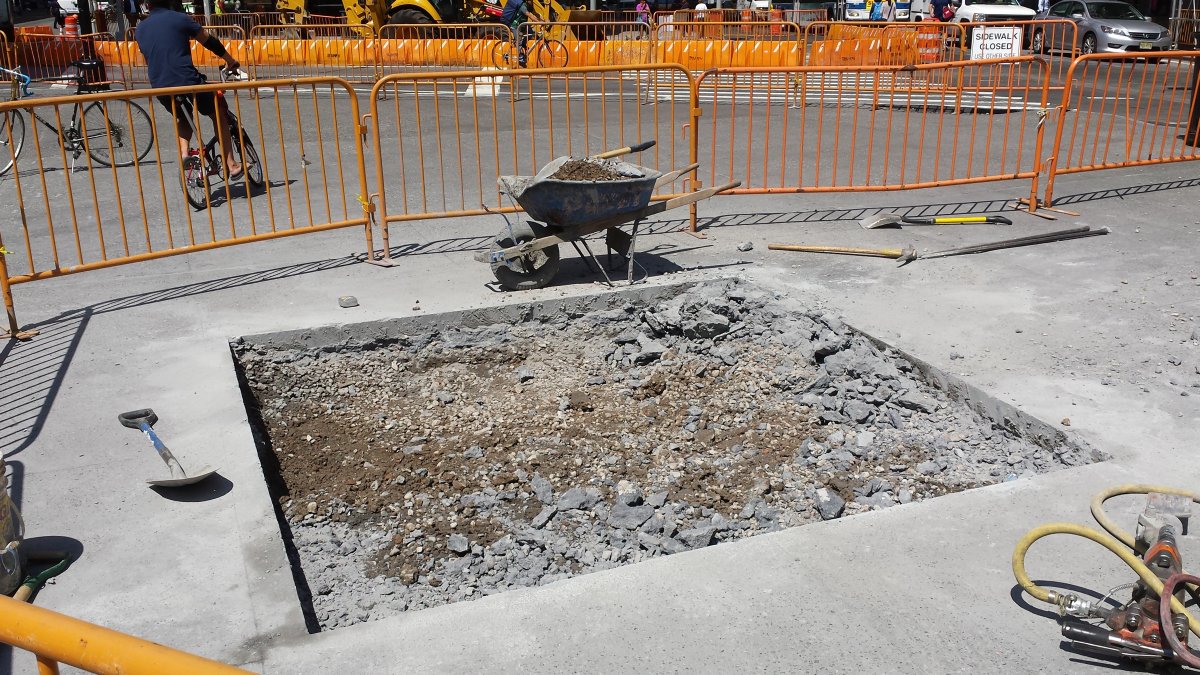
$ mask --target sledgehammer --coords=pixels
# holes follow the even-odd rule
[[[880,257],[899,260],[904,263],[917,259],[918,255],[914,248],[908,247],[901,249],[892,248],[888,249],[872,249],[849,247],[827,246],[810,246],[769,243],[768,250],[775,250],[848,255],[874,257]]]

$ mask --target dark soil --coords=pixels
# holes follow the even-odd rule
[[[622,180],[627,178],[599,161],[587,159],[572,159],[560,167],[550,178],[557,180],[582,181],[590,181],[594,182]]]

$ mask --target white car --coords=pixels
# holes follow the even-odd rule
[[[963,0],[955,13],[953,21],[962,23],[973,22],[1024,21],[1035,19],[1036,14],[1034,10],[1024,7],[1016,0],[987,0],[979,1]]]

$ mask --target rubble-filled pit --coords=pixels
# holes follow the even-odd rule
[[[233,345],[247,389],[247,404],[261,428],[265,466],[279,464],[273,485],[309,590],[315,621],[324,629],[552,581],[785,528],[891,506],[1102,459],[1099,453],[994,400],[991,414],[962,388],[922,365],[855,332],[829,313],[810,310],[774,293],[734,279],[641,294],[610,294],[588,306],[562,301],[555,311],[532,305],[493,322],[488,315],[409,323],[353,341],[332,328],[327,343],[308,333],[296,341],[241,339]]]

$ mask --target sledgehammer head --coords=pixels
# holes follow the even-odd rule
[[[897,259],[900,267],[907,265],[909,263],[918,259],[918,254],[914,248],[907,247],[902,250],[901,256]]]

